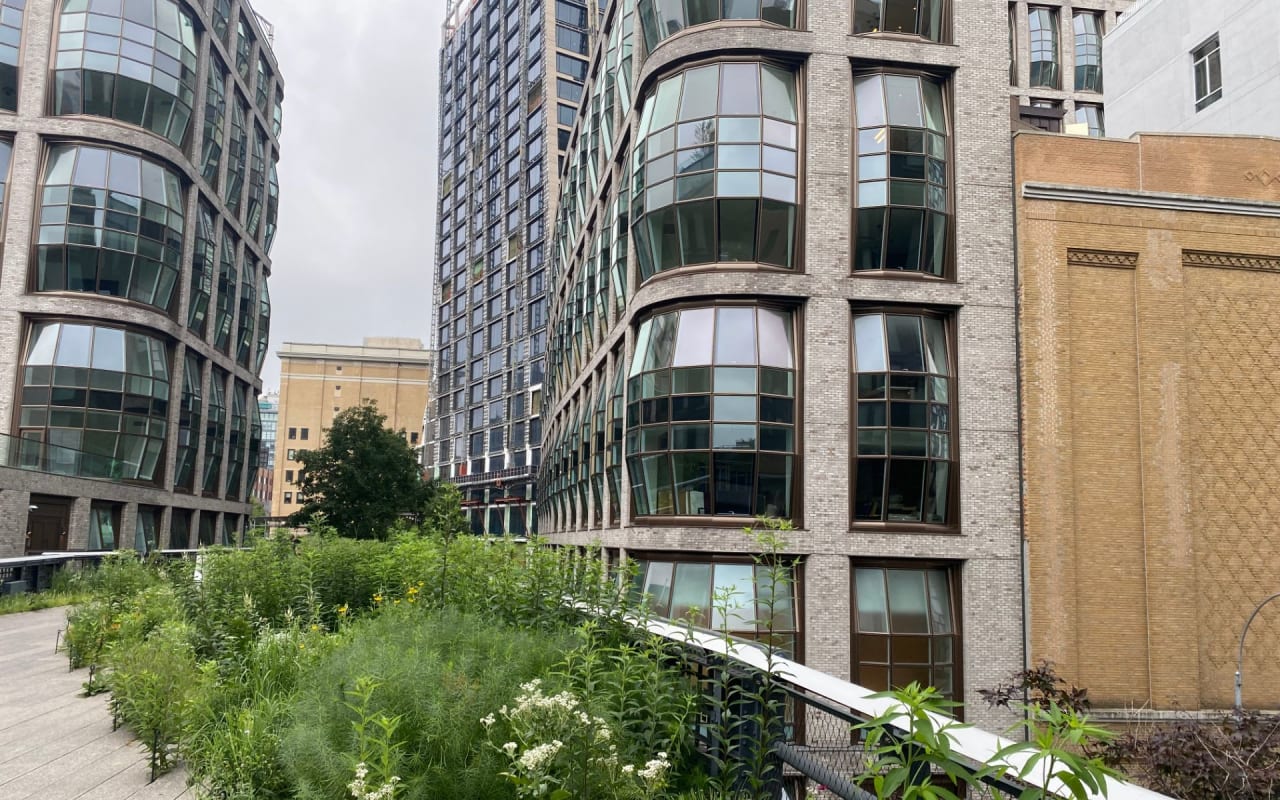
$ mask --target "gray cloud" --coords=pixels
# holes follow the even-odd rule
[[[433,269],[437,168],[438,55],[445,0],[253,0],[254,9],[276,26],[274,48],[286,86],[279,172],[281,187],[279,230],[273,250],[271,355],[263,369],[264,389],[278,385],[279,365],[274,354],[282,341],[358,344],[364,336],[412,336],[427,341],[430,324],[429,301]]]

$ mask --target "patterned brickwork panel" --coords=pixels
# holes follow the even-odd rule
[[[1191,517],[1197,529],[1196,553],[1201,639],[1200,659],[1205,706],[1230,705],[1239,631],[1257,602],[1280,589],[1280,416],[1280,318],[1274,311],[1280,304],[1280,277],[1266,274],[1190,269],[1185,271],[1190,322],[1187,345],[1190,370],[1187,384],[1192,436],[1189,453],[1192,481]],[[1280,705],[1280,616],[1280,603],[1270,606],[1254,622],[1248,638],[1244,670],[1246,706],[1274,708]]]

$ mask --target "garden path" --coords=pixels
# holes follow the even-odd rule
[[[81,696],[82,683],[87,679],[87,670],[68,671],[65,653],[53,651],[59,630],[65,626],[66,608],[53,609],[0,616],[0,800],[169,800],[193,798],[180,768],[148,784],[149,769],[144,747],[125,729],[113,732],[105,695],[87,698]]]

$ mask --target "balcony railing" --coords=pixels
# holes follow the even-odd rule
[[[123,460],[52,444],[40,440],[20,438],[7,434],[0,434],[0,467],[7,467],[65,476],[101,480],[120,480],[129,474],[136,474],[135,466]]]

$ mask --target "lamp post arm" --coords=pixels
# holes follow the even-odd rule
[[[1252,622],[1265,605],[1280,597],[1280,592],[1266,598],[1257,605],[1247,620],[1242,630],[1239,642],[1237,668],[1235,675],[1235,688],[1234,705],[1237,713],[1242,712],[1242,676],[1244,645],[1248,630]]]

